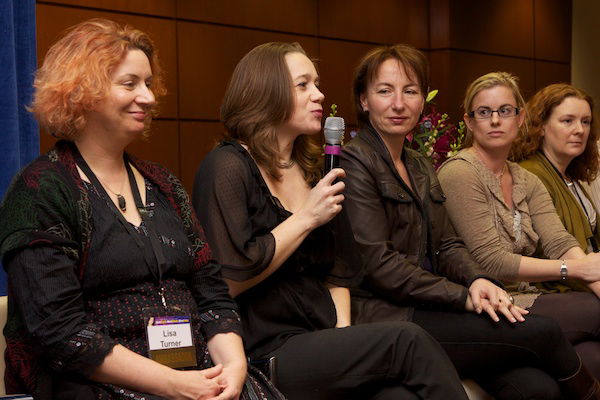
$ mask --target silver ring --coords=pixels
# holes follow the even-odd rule
[[[510,303],[514,305],[514,297],[510,295],[509,294],[509,299]]]

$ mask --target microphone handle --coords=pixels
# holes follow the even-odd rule
[[[324,158],[324,162],[323,175],[325,175],[329,172],[334,168],[338,168],[340,165],[339,155],[333,154],[325,154]]]

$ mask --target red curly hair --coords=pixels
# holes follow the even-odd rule
[[[561,104],[567,97],[574,97],[586,101],[589,105],[593,116],[594,112],[594,100],[583,90],[564,83],[559,83],[547,86],[536,93],[528,102],[526,107],[530,120],[530,127],[526,134],[518,137],[513,144],[511,151],[511,158],[517,162],[528,158],[542,147],[543,138],[542,133],[543,127],[547,122],[555,108]],[[598,128],[595,122],[596,118],[592,117],[590,131],[584,152],[571,161],[566,170],[567,176],[576,180],[590,182],[598,175],[599,165],[597,142],[599,138]]]
[[[156,97],[166,93],[155,46],[149,36],[143,32],[128,26],[121,26],[115,22],[104,19],[91,19],[71,27],[48,51],[41,67],[37,70],[34,85],[35,90],[33,102],[29,108],[44,128],[57,137],[69,140],[73,140],[86,124],[85,113],[93,109],[107,96],[111,86],[111,75],[120,64],[129,50],[139,49],[147,56],[153,73],[152,90]]]

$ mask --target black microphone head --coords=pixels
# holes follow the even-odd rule
[[[325,121],[324,129],[325,143],[331,145],[340,145],[343,139],[345,126],[344,119],[340,117],[327,117]]]

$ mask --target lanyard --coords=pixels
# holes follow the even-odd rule
[[[162,272],[166,267],[166,261],[163,250],[160,244],[154,228],[154,221],[150,211],[143,205],[135,177],[128,158],[125,152],[123,157],[128,176],[129,182],[136,206],[143,222],[146,227],[154,256],[154,260],[144,249],[144,242],[141,240],[140,235],[125,218],[115,205],[98,179],[80,153],[76,146],[73,146],[75,162],[90,180],[96,190],[104,199],[108,203],[111,210],[133,239],[144,256],[147,265],[152,275],[156,279],[159,289],[159,293],[163,306],[167,306],[166,300],[164,296],[165,289],[162,283]],[[156,269],[152,268],[152,265],[157,265]]]

